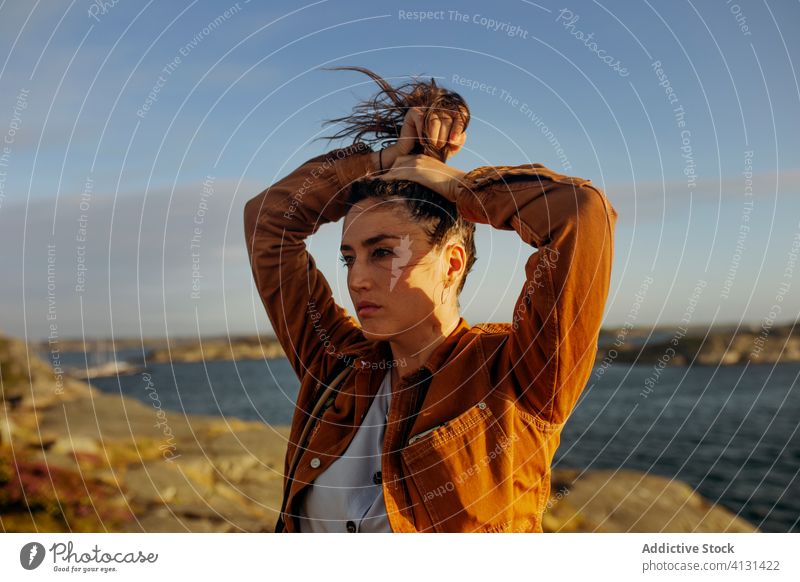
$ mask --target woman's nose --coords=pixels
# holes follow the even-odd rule
[[[354,259],[348,272],[348,284],[351,290],[358,291],[372,288],[373,282],[370,274],[366,266],[360,263],[358,259]]]

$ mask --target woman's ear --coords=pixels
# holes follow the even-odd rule
[[[453,285],[459,282],[466,265],[466,252],[462,244],[455,242],[446,246],[447,274],[447,279],[451,281]]]

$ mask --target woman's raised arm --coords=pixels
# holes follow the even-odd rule
[[[497,371],[500,380],[512,380],[519,404],[546,422],[558,424],[564,422],[572,410],[591,373],[597,350],[597,342],[609,288],[613,256],[613,239],[617,213],[603,193],[588,180],[562,175],[538,163],[516,166],[483,166],[466,173],[425,155],[400,156],[392,168],[381,179],[407,179],[419,182],[456,204],[459,213],[472,222],[489,224],[498,229],[516,231],[525,243],[538,249],[528,257],[525,267],[525,282],[515,305],[510,326],[495,326],[497,332],[508,336],[502,347],[502,369]]]
[[[361,336],[360,327],[333,298],[330,286],[306,248],[305,239],[316,232],[322,224],[339,220],[346,214],[345,195],[351,182],[374,171],[371,147],[359,142],[352,146],[335,150],[313,158],[247,202],[244,211],[244,226],[246,243],[256,286],[277,338],[297,375],[301,378],[307,373],[322,374],[320,366],[326,355],[335,357]]]
[[[503,345],[502,361],[515,386],[519,403],[546,422],[560,424],[567,419],[591,374],[597,351],[597,342],[609,290],[614,248],[613,239],[617,213],[605,195],[587,180],[562,175],[539,164],[527,164],[519,166],[480,167],[464,175],[454,196],[458,209],[468,220],[489,224],[498,229],[515,230],[525,243],[539,249],[528,257],[525,267],[525,282],[514,307],[507,341]]]

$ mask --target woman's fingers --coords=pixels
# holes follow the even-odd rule
[[[453,124],[450,133],[449,137],[449,141],[455,145],[463,145],[463,143],[459,144],[464,135],[464,123],[459,117]]]
[[[453,123],[452,117],[448,115],[444,115],[441,117],[442,121],[437,142],[437,147],[440,148],[445,147],[448,143],[452,125]]]
[[[406,117],[407,120],[410,121],[413,127],[418,138],[422,135],[421,131],[422,112],[419,107],[415,107],[410,109]]]
[[[454,153],[458,152],[463,146],[466,140],[466,135],[463,129],[465,125],[457,117],[453,122],[446,140],[446,147],[445,147],[448,157]]]
[[[441,122],[441,124],[436,142],[436,148],[444,148],[450,141],[455,121],[451,113],[444,112],[437,115]]]
[[[379,176],[379,179],[387,181],[403,179],[409,179],[409,177],[413,176],[417,166],[418,160],[418,156],[414,155],[403,154],[398,156],[394,161],[391,167],[383,174]]]
[[[423,126],[424,119],[422,114],[418,113],[413,119],[416,133],[416,138],[417,142],[422,143],[425,134]]]
[[[446,148],[450,149],[459,149],[463,144],[465,139],[463,130],[464,126],[463,122],[459,116],[447,111],[441,111],[431,112],[426,125],[425,119],[426,111],[421,107],[414,107],[409,109],[404,121],[405,129],[402,133],[405,139],[403,153],[409,153],[412,149],[415,141],[421,144],[426,143],[436,149]]]
[[[435,147],[439,147],[438,142],[441,125],[441,121],[436,114],[432,115],[428,125],[428,130],[427,134],[429,142]]]
[[[438,133],[435,133],[436,126],[431,122],[431,129],[429,134],[432,142],[438,149],[449,145],[454,146],[462,146],[465,140],[463,120],[459,116],[454,116],[448,113],[436,114],[436,120],[438,124]]]

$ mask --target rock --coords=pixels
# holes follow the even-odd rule
[[[277,340],[273,339],[262,339],[254,336],[245,338],[203,338],[201,342],[193,340],[174,340],[168,348],[160,348],[150,351],[147,357],[148,361],[155,363],[180,362],[193,362],[231,360],[260,360],[285,357],[285,353]]]
[[[30,458],[34,461],[40,461],[50,468],[58,468],[76,472],[80,472],[80,466],[78,461],[75,456],[71,454],[55,453],[48,451],[39,450],[32,453]]]
[[[132,456],[131,462],[140,458],[165,458],[165,451],[172,451],[174,455],[181,453],[185,454],[202,450],[201,443],[197,443],[197,433],[201,434],[219,420],[206,416],[188,416],[169,410],[161,414],[153,406],[118,395],[100,393],[88,398],[76,399],[45,410],[38,415],[39,429],[43,446],[50,446],[64,435],[71,434],[72,438],[83,437],[93,439],[105,446],[110,443],[127,447]]]
[[[236,486],[243,496],[250,502],[259,507],[267,514],[276,519],[282,502],[283,490],[283,478],[266,481],[244,481]]]
[[[204,497],[182,502],[177,501],[169,504],[173,511],[178,514],[195,518],[220,519],[234,522],[238,520],[253,517],[254,513],[260,513],[242,503],[242,499],[239,495],[226,492],[221,487],[215,487],[214,491],[210,492]]]
[[[551,497],[543,522],[546,531],[623,532],[712,532],[726,533],[759,531],[756,527],[721,506],[710,503],[685,483],[655,475],[626,470],[597,470],[581,473],[575,470],[553,471],[551,483]]]
[[[182,454],[173,461],[167,463],[176,465],[179,471],[195,482],[200,484],[206,488],[213,488],[216,478],[214,468],[207,456],[199,454]]]
[[[5,531],[100,531],[84,512],[97,510],[102,527],[114,527],[109,531],[182,532],[273,532],[282,497],[284,456],[290,427],[274,427],[255,422],[164,411],[124,396],[101,393],[82,383],[65,378],[61,395],[54,391],[57,380],[48,365],[32,356],[22,342],[0,338],[0,364],[3,381],[0,397],[0,442],[13,447],[30,483],[35,483],[41,494],[40,509],[2,513]],[[632,471],[582,471],[561,469],[553,471],[551,496],[543,516],[544,531],[666,531],[687,532],[758,531],[722,507],[710,503],[684,483]],[[70,502],[71,514],[58,522],[46,508],[58,498]],[[8,473],[10,454],[0,454],[0,466]],[[54,473],[57,478],[55,489],[50,482]],[[131,508],[135,517],[126,522]],[[53,501],[41,492],[52,492]]]
[[[5,404],[8,410],[30,410],[47,408],[59,403],[88,396],[97,392],[86,383],[71,380],[60,366],[55,368],[48,363],[38,358],[34,350],[20,340],[0,336],[0,376],[3,380],[0,392],[0,402]],[[53,346],[50,350],[57,364],[59,355],[58,346]]]
[[[183,533],[187,532],[198,533],[221,533],[227,531],[227,524],[216,520],[190,518],[176,514],[169,508],[164,507],[151,511],[141,517],[135,522],[127,524],[123,531],[128,532],[167,533]]]
[[[6,410],[0,417],[0,445],[8,445],[11,443],[16,427]]]
[[[135,466],[127,470],[123,480],[129,496],[134,503],[147,507],[157,506],[167,504],[189,504],[202,502],[204,496],[213,491],[213,487],[195,481],[181,471],[175,463],[161,460],[147,462],[139,466]]]
[[[230,432],[219,435],[212,439],[208,452],[212,459],[215,466],[224,478],[235,482],[239,482],[246,478],[253,480],[255,475],[260,474],[266,479],[282,478],[282,470],[288,433],[285,429],[277,432],[271,428],[261,425],[257,428],[234,433]],[[281,467],[276,472],[275,467]]]
[[[100,448],[97,442],[93,438],[78,435],[73,437],[63,437],[56,440],[49,450],[56,454],[70,455],[74,456],[75,453],[85,453],[96,454],[100,452]]]

